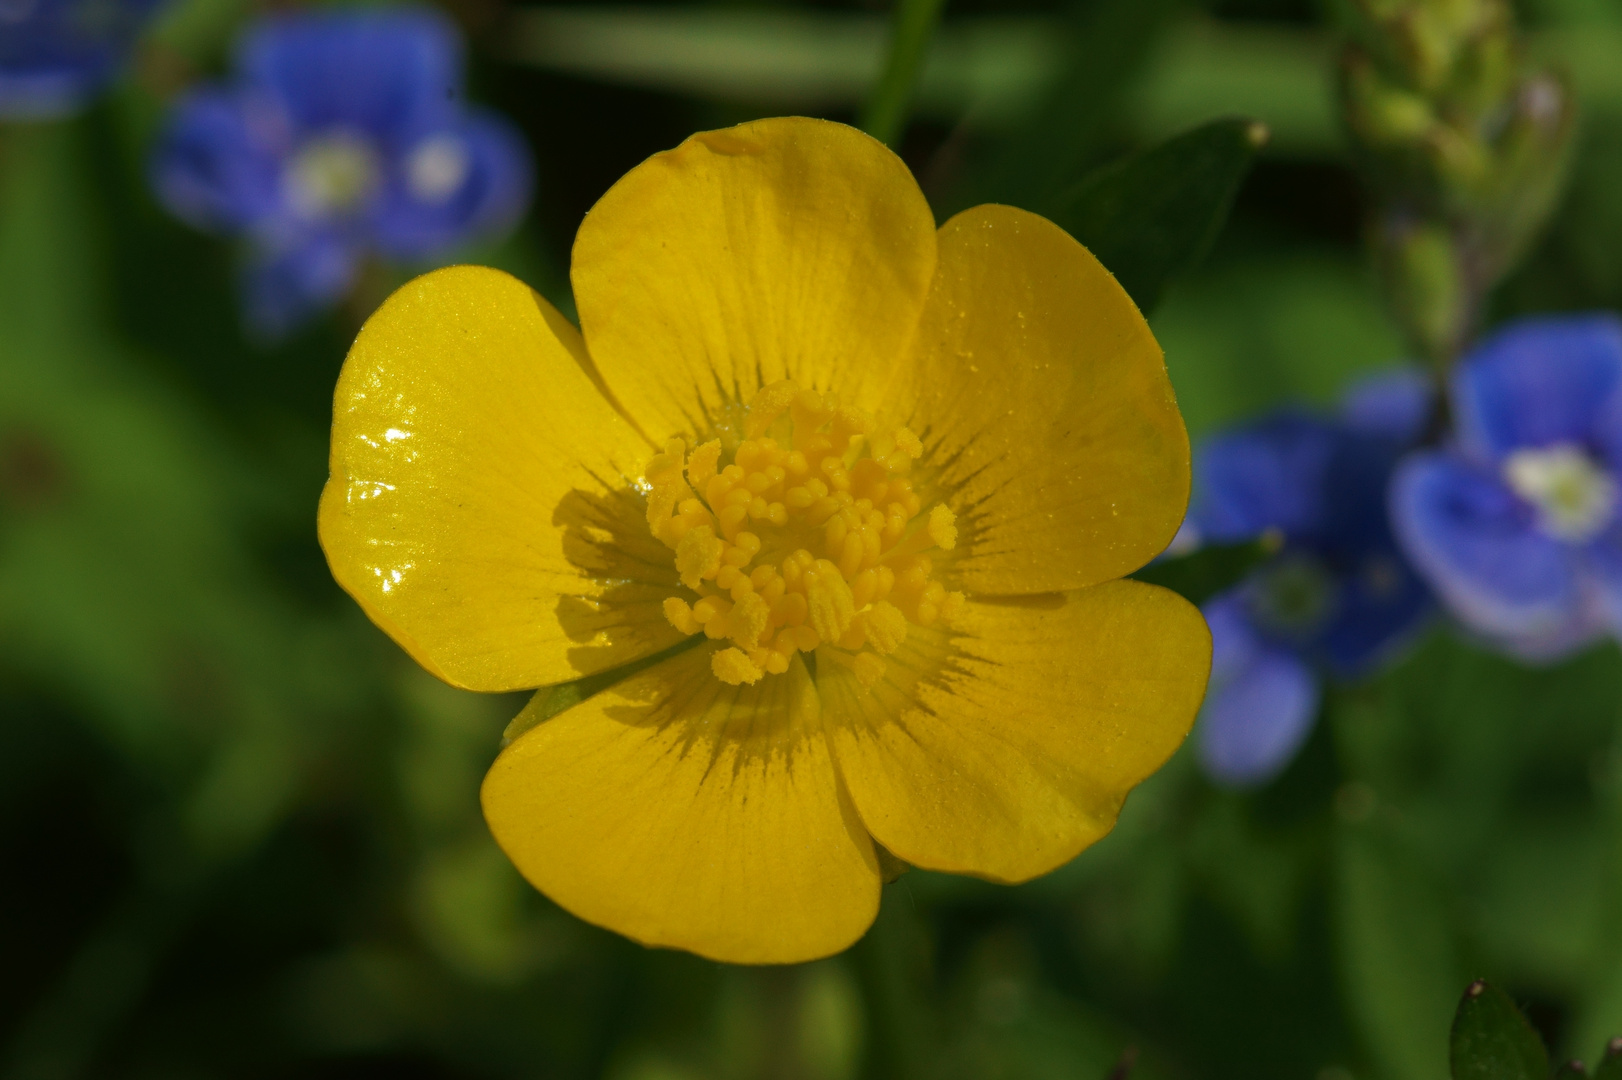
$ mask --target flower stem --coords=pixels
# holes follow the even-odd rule
[[[922,1080],[939,1075],[934,1051],[940,1044],[931,1001],[932,981],[927,937],[904,886],[885,886],[884,902],[872,928],[851,953],[869,1017],[869,1036],[863,1077],[890,1080]]]
[[[892,20],[891,35],[884,68],[863,110],[859,127],[875,138],[893,146],[902,134],[918,76],[945,0],[897,0]]]

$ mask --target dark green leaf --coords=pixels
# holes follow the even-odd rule
[[[1622,1036],[1610,1040],[1604,1058],[1594,1071],[1592,1080],[1622,1080]]]
[[[980,202],[998,202],[1040,211],[1054,196],[1085,176],[1090,169],[1108,160],[1125,96],[1139,67],[1180,7],[1174,0],[1094,0],[1071,4],[1058,29],[1063,41],[1062,78],[1025,122],[997,150],[983,171],[966,176],[953,192],[934,204],[947,215]]]
[[[1136,579],[1169,588],[1195,604],[1202,604],[1212,596],[1232,586],[1269,554],[1262,542],[1252,542],[1241,544],[1208,546],[1186,555],[1169,557],[1143,567],[1133,575]]]
[[[1195,264],[1210,247],[1226,219],[1235,196],[1267,134],[1266,127],[1252,120],[1228,119],[1210,122],[1161,144],[1096,170],[1041,210],[1088,247],[1116,277],[1142,310],[1152,310],[1169,281]]]
[[[1460,1003],[1452,1028],[1450,1057],[1453,1080],[1540,1080],[1550,1074],[1547,1053],[1538,1034],[1506,994],[1479,979],[1467,989]]]
[[[1561,1065],[1555,1072],[1552,1080],[1587,1080],[1587,1073],[1584,1063],[1579,1060],[1573,1060]]]

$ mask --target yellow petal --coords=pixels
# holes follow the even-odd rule
[[[726,686],[711,673],[712,646],[689,649],[534,727],[502,752],[481,789],[485,816],[499,844],[531,883],[573,914],[647,944],[678,947],[727,963],[790,963],[825,956],[845,948],[863,933],[877,912],[880,882],[875,852],[836,777],[821,725],[815,688],[799,659],[786,674],[743,686]]]
[[[620,179],[589,212],[577,235],[572,258],[572,279],[582,327],[595,364],[620,405],[656,440],[679,432],[693,437],[735,421],[726,411],[762,386],[790,377],[802,386],[839,391],[849,404],[866,407],[915,333],[935,263],[935,228],[929,206],[903,163],[882,144],[849,126],[803,118],[781,118],[695,135],[673,150],[655,155]]]
[[[599,671],[663,649],[681,638],[661,612],[677,581],[668,550],[650,536],[642,500],[630,486],[652,451],[592,385],[578,333],[543,299],[511,276],[483,267],[454,267],[422,276],[400,289],[368,320],[347,357],[336,390],[329,479],[321,499],[318,532],[334,576],[376,623],[433,673],[457,685],[485,691],[536,687]]]
[[[1079,588],[1128,574],[1165,549],[1185,513],[1190,481],[1188,441],[1156,341],[1129,297],[1088,251],[1049,221],[1017,209],[989,204],[960,213],[941,228],[938,271],[908,382],[895,393],[909,427],[925,436],[921,469],[933,464],[962,534],[953,561],[962,588],[980,594],[1021,594]]]
[[[1067,594],[986,603],[970,600],[958,615],[955,631],[913,629],[870,690],[843,665],[819,664],[817,681],[838,764],[866,827],[893,854],[917,866],[1018,883],[1065,863],[1111,828],[1128,791],[1159,767],[1182,741],[1194,720],[1209,670],[1210,636],[1197,609],[1166,589],[1122,580]]]

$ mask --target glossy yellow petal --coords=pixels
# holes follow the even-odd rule
[[[367,321],[345,362],[336,391],[329,477],[319,508],[319,533],[332,573],[372,619],[427,668],[453,684],[480,690],[528,688],[578,677],[656,652],[681,638],[662,615],[661,603],[677,583],[669,551],[649,535],[642,499],[630,487],[652,451],[598,392],[585,370],[580,336],[544,299],[505,273],[480,267],[455,267],[424,275],[400,289]]]
[[[1021,594],[1079,588],[1121,576],[1146,563],[1170,542],[1185,512],[1190,480],[1188,441],[1156,341],[1129,297],[1089,252],[1049,221],[1011,207],[981,206],[961,213],[941,228],[938,271],[909,379],[895,392],[903,417],[925,440],[921,468],[934,464],[963,536],[954,566],[961,588],[980,594]]]
[[[698,647],[674,656],[528,731],[499,755],[481,790],[485,816],[502,849],[532,884],[579,917],[650,945],[674,946],[729,963],[783,963],[809,960],[843,950],[863,933],[877,912],[880,882],[875,852],[836,777],[820,722],[816,691],[798,658],[787,673],[737,688],[721,683],[710,670],[714,647]]]
[[[1066,594],[966,604],[953,631],[912,629],[903,648],[886,658],[885,676],[869,690],[845,666],[819,663],[817,683],[839,767],[868,831],[895,855],[918,866],[1016,883],[1046,872],[1069,860],[1111,829],[1127,792],[1159,767],[1181,743],[1194,719],[1209,671],[1210,637],[1199,611],[1171,591],[1131,581],[1117,581]]]
[[[851,127],[819,120],[783,117],[700,134],[636,167],[612,187],[585,217],[573,248],[572,277],[582,328],[594,360],[614,396],[652,439],[717,430],[732,420],[727,407],[748,401],[758,387],[789,377],[804,387],[838,390],[852,406],[871,408],[873,394],[910,345],[933,273],[936,238],[930,208],[904,164],[882,144]]]

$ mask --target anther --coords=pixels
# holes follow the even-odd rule
[[[692,609],[685,601],[678,597],[667,597],[663,602],[663,612],[670,623],[678,632],[688,635],[696,634],[702,629],[702,625],[695,617]]]
[[[722,545],[709,526],[700,526],[688,530],[681,538],[676,547],[675,564],[683,584],[690,589],[697,589],[702,579],[714,577],[721,565]]]
[[[718,679],[731,685],[752,684],[759,680],[763,673],[762,669],[754,664],[742,650],[734,647],[718,651],[711,658],[712,671]]]
[[[701,595],[694,601],[672,596],[663,602],[664,616],[676,630],[731,644],[714,652],[711,667],[718,678],[735,686],[787,671],[796,652],[828,649],[829,660],[851,667],[865,686],[883,678],[885,661],[906,639],[911,621],[924,625],[958,614],[965,600],[932,579],[934,565],[925,550],[953,550],[959,532],[951,509],[936,505],[920,520],[921,501],[906,474],[922,449],[920,439],[904,427],[875,433],[872,420],[827,394],[801,389],[786,381],[763,388],[748,405],[741,440],[725,465],[721,440],[713,439],[688,450],[683,439],[670,439],[646,468],[649,527],[673,552],[682,584]],[[765,546],[778,553],[757,563]]]
[[[864,652],[857,655],[852,666],[857,679],[866,687],[871,687],[877,684],[884,676],[886,669],[886,663],[873,653]]]

